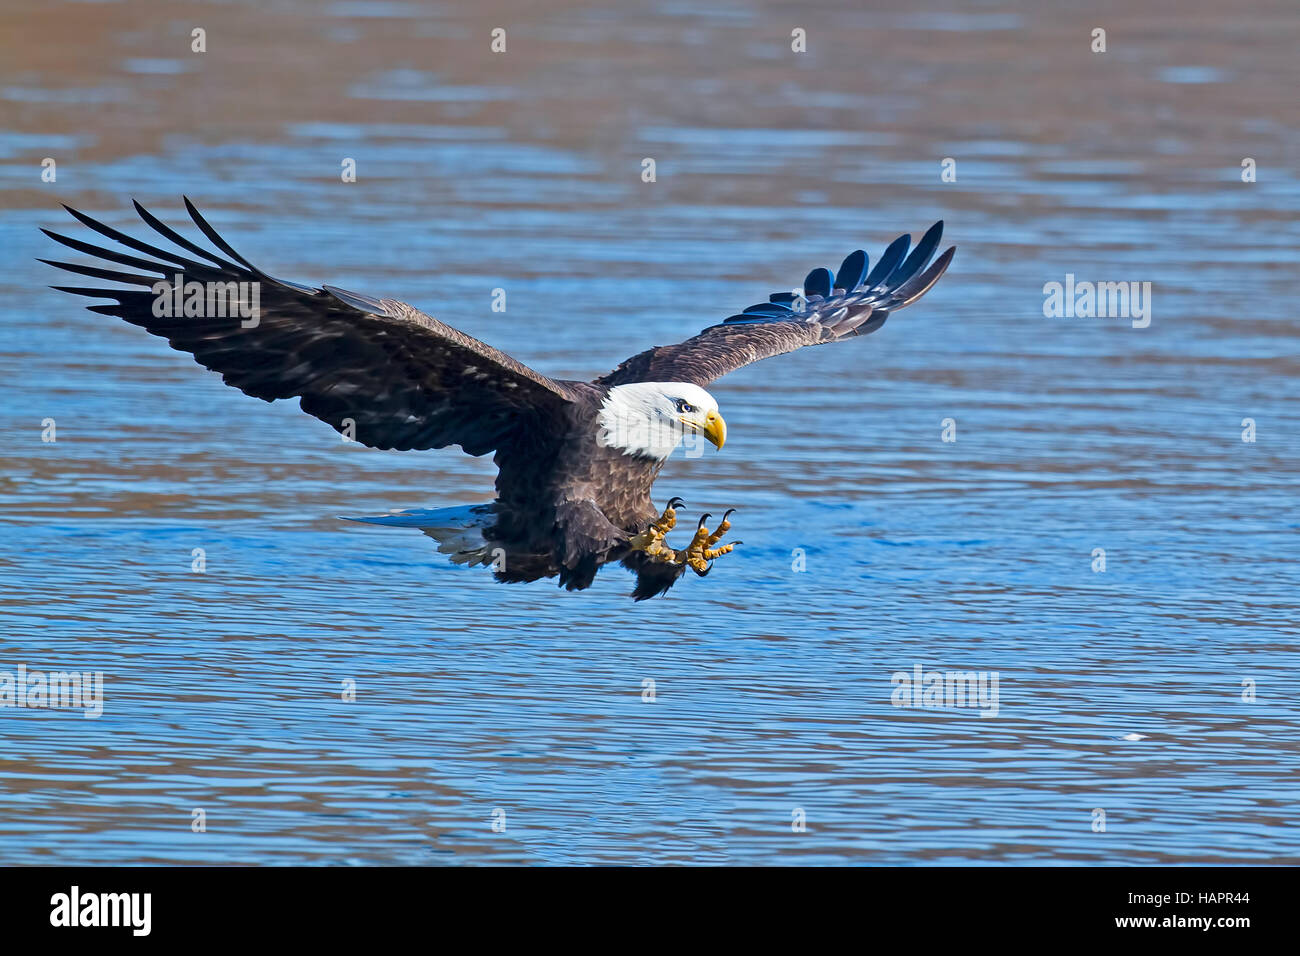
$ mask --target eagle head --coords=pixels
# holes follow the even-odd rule
[[[609,390],[598,415],[599,432],[598,441],[603,446],[619,448],[626,454],[665,460],[684,438],[691,435],[701,435],[720,450],[726,440],[726,425],[719,413],[717,401],[701,387],[689,383],[647,382],[614,386]]]

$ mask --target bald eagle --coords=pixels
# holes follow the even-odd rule
[[[930,261],[941,240],[942,222],[934,224],[911,251],[908,234],[889,244],[873,269],[861,249],[850,254],[835,273],[821,267],[810,272],[797,292],[777,293],[680,343],[647,349],[592,382],[554,380],[401,301],[275,279],[240,256],[185,198],[187,212],[217,252],[184,237],[135,202],[143,222],[182,252],[142,241],[65,206],[85,227],[145,257],[43,231],[62,245],[132,271],[42,259],[71,273],[134,287],[123,290],[55,285],[61,291],[114,301],[89,307],[92,312],[116,316],[159,336],[246,394],[268,401],[298,397],[302,409],[354,440],[379,449],[434,449],[456,444],[472,457],[495,452],[496,498],[490,503],[352,519],[422,529],[458,564],[490,565],[499,582],[526,582],[555,576],[567,590],[587,589],[602,565],[618,561],[638,577],[632,596],[638,601],[664,593],[690,568],[702,577],[735,544],[716,545],[730,528],[730,510],[712,531],[705,514],[685,550],[666,545],[682,500],[673,497],[661,513],[652,503],[651,487],[668,457],[684,440],[703,438],[721,450],[728,433],[717,402],[703,387],[729,372],[769,356],[875,332],[891,313],[919,299],[947,269],[956,247]]]

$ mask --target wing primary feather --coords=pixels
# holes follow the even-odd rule
[[[189,269],[204,268],[203,264],[180,254],[164,250],[135,238],[96,220],[66,204],[62,204],[69,214],[94,231],[127,247],[168,261],[180,267]]]
[[[836,275],[834,286],[851,293],[857,289],[867,271],[868,257],[864,250],[859,249],[851,253],[844,260]]]
[[[884,325],[890,314],[888,310],[878,310],[873,312],[868,320],[856,328],[851,334],[860,336],[872,334]]]
[[[743,312],[747,314],[761,314],[777,316],[784,316],[793,314],[793,310],[787,306],[779,303],[760,303],[746,308]]]
[[[929,290],[945,272],[955,253],[956,246],[952,246],[947,250],[923,273],[901,287],[895,294],[901,300],[895,304],[891,304],[890,309],[896,309],[901,308],[917,300]]]
[[[886,284],[892,290],[899,288],[923,270],[929,261],[942,237],[943,221],[941,220],[930,227],[911,253],[889,278]]]
[[[819,296],[826,297],[830,295],[833,281],[833,276],[827,268],[819,268],[811,271],[804,280],[804,290],[805,296]]]
[[[169,240],[177,245],[203,257],[221,268],[237,272],[237,267],[232,263],[213,254],[169,227],[146,209],[137,200],[132,200],[135,209],[145,223]]]
[[[209,240],[223,252],[252,272],[264,278],[271,278],[263,273],[235,251],[216,231],[201,214],[188,197],[182,197],[185,206],[192,219]]]
[[[50,286],[51,289],[77,295],[99,298],[117,298],[124,295],[137,295],[142,293],[125,290],[112,290],[84,287],[62,286]]]
[[[882,285],[884,280],[891,276],[899,264],[904,258],[910,245],[911,237],[909,233],[899,237],[889,245],[875,267],[866,278],[862,291],[871,291]]]
[[[73,273],[103,280],[153,287],[159,280],[155,277],[120,272],[89,266],[39,258],[36,260]]]
[[[270,275],[254,265],[234,250],[204,218],[188,197],[182,197],[187,209],[195,223],[216,246],[251,272],[259,279],[277,284],[289,289],[311,295],[318,295],[320,290],[311,286],[287,280],[280,279]]]
[[[82,253],[135,268],[153,271],[165,276],[169,271],[174,270],[175,266],[169,266],[95,246],[91,244],[64,236],[42,227],[41,231],[53,240]]]

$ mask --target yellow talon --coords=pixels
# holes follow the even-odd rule
[[[648,557],[657,562],[689,567],[702,577],[709,572],[713,560],[732,551],[740,542],[730,543],[718,548],[713,547],[731,528],[729,517],[735,509],[728,510],[715,530],[711,533],[706,524],[710,515],[706,514],[701,517],[691,541],[685,550],[677,551],[667,547],[664,542],[665,535],[674,528],[676,523],[676,506],[682,503],[677,497],[670,501],[662,514],[648,526],[647,530],[630,538],[629,543],[633,550],[644,552]]]
[[[705,549],[710,548],[728,532],[732,526],[729,520],[729,515],[734,513],[735,509],[729,509],[724,515],[723,519],[716,529],[705,541]],[[727,551],[721,551],[718,553],[727,553]],[[728,546],[729,551],[732,546]]]
[[[732,528],[728,517],[736,509],[729,509],[716,529],[710,534],[705,523],[710,515],[702,516],[695,536],[687,550],[686,563],[701,576],[706,575],[711,568],[711,562],[717,558],[732,551],[739,542],[727,544],[719,548],[712,547]]]

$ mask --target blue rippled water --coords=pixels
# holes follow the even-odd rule
[[[493,58],[487,39],[508,8],[404,4],[232,4],[212,17],[208,54],[189,52],[189,21],[153,0],[154,18],[107,5],[30,5],[24,28],[0,39],[0,364],[0,669],[103,671],[104,713],[0,706],[0,863],[1293,863],[1300,859],[1297,511],[1300,428],[1294,15],[1263,1],[1249,20],[1192,2],[1174,32],[1142,11],[1114,9],[1110,59],[1090,53],[1086,15],[1005,2],[978,13],[816,3],[779,13],[645,0],[598,11],[575,3],[512,12],[509,53]],[[37,226],[80,234],[59,201],[132,229],[131,196],[183,230],[183,192],[243,254],[275,275],[404,299],[555,376],[591,378],[650,344],[677,341],[862,246],[871,252],[942,217],[959,254],[939,285],[871,338],[785,356],[735,373],[713,387],[732,431],[724,452],[670,462],[656,491],[686,498],[689,514],[733,508],[742,548],[657,601],[630,603],[631,577],[611,569],[587,592],[494,584],[483,571],[450,567],[422,535],[346,524],[335,516],[488,499],[493,468],[456,452],[392,453],[361,449],[291,405],[254,402],[141,331],[83,310],[35,256],[64,258]],[[1044,284],[1079,280],[1152,282],[1152,321],[1044,317]],[[895,705],[893,675],[916,668],[997,674],[997,712]],[[58,30],[61,66],[32,51]],[[789,53],[791,24],[809,29],[809,52]],[[1258,181],[1241,182],[1242,157],[1257,160]],[[58,160],[57,182],[39,180],[44,157]],[[492,289],[508,291],[507,313],[491,312]]]

